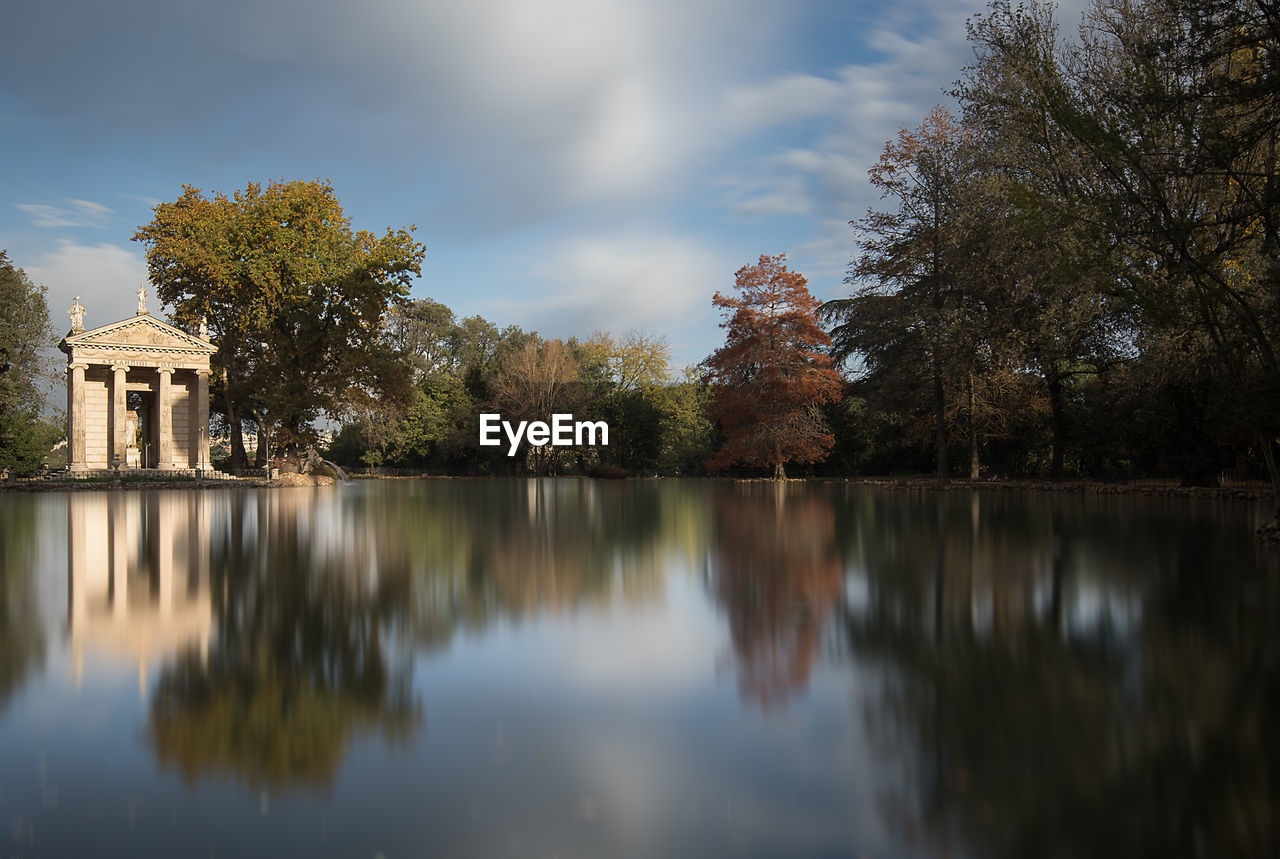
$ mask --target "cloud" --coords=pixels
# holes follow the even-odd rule
[[[948,100],[940,85],[959,74],[965,42],[942,22],[929,29],[917,23],[911,38],[879,28],[870,32],[868,42],[885,55],[875,63],[845,66],[825,76],[789,76],[750,90],[740,88],[729,94],[725,115],[740,117],[747,110],[760,117],[776,115],[785,120],[803,116],[815,121],[817,127],[803,145],[782,146],[755,159],[747,169],[725,179],[730,188],[728,210],[736,217],[753,208],[765,214],[801,212],[814,214],[820,229],[861,217],[877,200],[865,172],[875,163],[885,142],[902,127],[916,125],[933,104]]]
[[[709,299],[715,289],[730,280],[734,266],[700,243],[683,237],[657,233],[629,233],[617,235],[586,236],[569,239],[532,260],[528,267],[537,282],[536,297],[495,302],[494,316],[522,320],[521,324],[553,337],[581,336],[598,329],[622,334],[630,330],[650,330],[669,334],[678,353],[681,337],[698,328],[714,329],[714,312]],[[676,361],[700,360],[702,356],[675,355]]]
[[[62,244],[48,258],[50,271],[85,253],[130,273],[115,306],[126,314],[143,265],[125,249],[132,203],[110,192],[175,193],[181,181],[229,191],[250,179],[299,176],[332,177],[357,221],[418,223],[432,253],[496,257],[491,270],[504,272],[532,262],[536,299],[505,301],[527,315],[506,318],[554,334],[648,326],[669,332],[678,358],[682,339],[706,332],[689,351],[704,354],[717,339],[709,295],[761,249],[786,249],[820,295],[838,286],[852,247],[846,223],[877,202],[864,174],[899,126],[917,124],[968,59],[962,20],[984,0],[876,0],[835,10],[818,0],[477,0],[460,4],[391,0],[354,4],[336,0],[226,0],[218,5],[134,0],[119,8],[87,0],[18,4],[0,31],[0,115],[20,117],[42,157],[22,160],[21,182],[50,182],[76,164],[120,186],[78,192],[114,201],[120,214],[77,200],[31,200],[8,212],[47,228],[108,227],[111,244]],[[523,262],[502,252],[525,245],[531,232],[554,237],[549,250]],[[714,236],[721,260],[702,241],[658,224],[667,218]],[[85,269],[62,294],[93,293],[96,273]],[[512,282],[500,275],[475,282],[498,292]],[[52,55],[49,40],[29,39],[31,33],[58,33]],[[32,178],[32,166],[46,162],[49,176]]]
[[[843,105],[845,100],[844,89],[840,81],[809,74],[788,74],[755,86],[735,86],[729,89],[722,110],[723,118],[728,125],[742,129],[759,129],[829,114]]]
[[[716,183],[727,189],[720,205],[727,210],[730,219],[751,222],[782,216],[808,216],[812,210],[812,204],[806,183],[800,176],[778,172],[765,175],[740,175],[722,178]]]
[[[145,195],[141,195],[129,193],[121,193],[117,195],[122,198],[145,204],[148,209],[152,209],[163,201],[158,198]]]
[[[114,212],[111,208],[99,203],[82,199],[66,198],[59,204],[16,203],[15,207],[31,216],[31,222],[34,226],[44,228],[64,228],[83,227],[106,228]]]
[[[90,328],[116,321],[132,314],[136,308],[135,292],[139,285],[147,282],[147,269],[142,257],[126,248],[111,244],[85,245],[62,239],[52,251],[24,266],[31,280],[46,287],[50,313],[55,330],[64,330],[69,327],[63,313],[71,304],[74,297],[79,296],[86,309],[85,326]],[[157,311],[153,298],[152,310]]]
[[[903,127],[915,127],[935,104],[955,105],[946,91],[973,57],[966,39],[965,21],[982,8],[945,0],[908,0],[888,6],[877,20],[868,21],[863,30],[864,47],[875,56],[871,61],[840,66],[825,74],[786,74],[752,85],[729,88],[719,111],[727,126],[761,134],[800,122],[809,124],[800,144],[778,145],[719,178],[725,190],[720,203],[729,220],[750,220],[783,215],[805,215],[813,218],[813,237],[794,249],[791,261],[814,281],[815,293],[830,297],[844,289],[839,285],[855,248],[848,223],[881,204],[866,175],[887,142]],[[1071,32],[1085,4],[1084,0],[1066,0],[1057,18]]]
[[[129,140],[149,147],[191,132],[186,164],[223,164],[229,153],[260,146],[268,163],[277,163],[276,144],[315,140],[342,157],[395,167],[448,163],[448,182],[506,188],[506,200],[494,195],[486,201],[500,223],[502,206],[534,211],[529,220],[591,202],[648,199],[674,188],[698,156],[722,145],[711,110],[720,92],[741,71],[780,52],[768,39],[787,7],[762,0],[477,0],[463,4],[386,0],[357,5],[336,0],[257,2],[230,0],[213,7],[142,0],[115,14],[88,0],[73,0],[57,11],[39,3],[21,5],[7,32],[59,32],[59,75],[48,75],[48,56],[27,41],[0,36],[0,76],[23,110],[64,126],[70,139],[89,131],[102,146]],[[292,149],[293,164],[317,143]]]

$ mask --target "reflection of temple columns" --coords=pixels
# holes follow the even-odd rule
[[[120,364],[112,364],[111,371],[109,397],[110,408],[109,413],[108,438],[110,442],[108,464],[123,467],[126,463],[128,441],[126,411],[127,407],[127,391],[126,384],[127,366]]]
[[[151,538],[155,541],[155,574],[158,609],[161,618],[167,618],[172,614],[174,585],[173,576],[173,545],[174,529],[177,525],[171,501],[173,496],[165,494],[152,496],[154,519],[149,529]]]
[[[68,383],[67,428],[68,456],[68,467],[74,471],[81,471],[87,469],[85,409],[85,372],[87,364],[79,362],[74,362],[68,365],[69,378]]]
[[[75,682],[79,685],[83,672],[83,646],[77,634],[85,626],[86,600],[89,556],[88,548],[91,538],[101,552],[101,544],[99,534],[90,535],[87,525],[90,518],[97,522],[97,516],[90,516],[89,506],[95,502],[105,502],[105,498],[95,493],[87,496],[79,503],[68,503],[68,625],[71,636],[72,669]]]
[[[158,371],[159,377],[157,396],[156,416],[158,427],[158,458],[156,464],[159,469],[171,471],[174,467],[172,452],[172,425],[173,421],[172,408],[171,379],[174,369],[161,367]]]
[[[127,612],[129,593],[128,583],[129,557],[129,548],[126,535],[136,533],[139,523],[135,522],[130,523],[126,505],[117,497],[112,497],[113,502],[109,520],[110,526],[110,555],[112,590],[111,594],[113,613],[118,620],[123,620]]]
[[[208,592],[210,585],[210,561],[211,543],[210,539],[212,523],[211,508],[208,498],[204,493],[197,493],[193,501],[194,509],[187,532],[188,540],[188,590]],[[202,661],[207,661],[210,641],[211,626],[202,627],[199,644]]]
[[[86,493],[68,497],[68,622],[73,674],[77,685],[83,676],[86,652],[113,661],[125,660],[136,665],[140,695],[145,693],[149,665],[194,647],[206,656],[212,630],[212,606],[209,588],[210,514],[205,498],[179,493],[150,494]]]

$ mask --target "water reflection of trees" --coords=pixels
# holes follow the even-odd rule
[[[890,756],[911,762],[910,789],[885,800],[903,830],[943,854],[961,845],[977,856],[1187,855],[1268,856],[1276,852],[1280,745],[1271,733],[1280,720],[1280,668],[1273,626],[1280,603],[1273,560],[1259,556],[1245,529],[1226,533],[1210,521],[1128,517],[1123,501],[1109,507],[987,502],[943,496],[908,504],[863,504],[853,515],[867,599],[846,604],[841,616],[852,655],[883,670],[885,696],[871,717],[874,733]]]
[[[348,744],[359,735],[378,734],[390,740],[411,736],[421,725],[421,707],[413,697],[407,663],[393,664],[387,633],[406,597],[406,581],[369,566],[369,541],[355,541],[344,554],[327,551],[311,492],[236,495],[211,544],[214,603],[214,640],[206,657],[189,651],[163,670],[151,703],[149,738],[160,760],[179,769],[188,778],[224,774],[250,785],[281,789],[330,785]]]
[[[0,710],[23,684],[29,675],[43,663],[45,652],[45,634],[38,610],[35,587],[37,507],[30,503],[16,504],[0,498],[0,586]]]
[[[324,786],[331,782],[353,737],[369,734],[401,739],[419,728],[422,716],[409,684],[408,660],[416,648],[445,646],[458,631],[607,604],[619,597],[634,604],[660,595],[669,543],[658,538],[668,531],[675,540],[703,519],[686,499],[663,505],[654,485],[532,480],[382,483],[319,493],[309,490],[236,495],[227,516],[216,525],[210,548],[214,601],[214,639],[206,658],[189,652],[162,673],[151,708],[150,739],[159,756],[191,778],[209,774],[230,775],[254,786]],[[694,554],[700,535],[686,538],[676,550]]]
[[[711,495],[714,527],[709,582],[712,595],[726,613],[741,696],[766,708],[783,703],[806,689],[822,635],[842,589],[842,570],[835,540],[835,522],[831,501],[826,495],[780,484],[723,486]]]
[[[666,504],[653,484],[544,479],[521,481],[440,481],[402,486],[396,491],[371,493],[356,501],[350,512],[355,521],[376,523],[380,563],[412,583],[406,627],[420,644],[445,643],[460,629],[483,629],[500,620],[516,621],[548,614],[570,613],[591,606],[606,606],[615,598],[634,604],[655,600],[662,592],[669,544],[663,536],[681,532],[670,523],[684,517],[684,528],[703,519],[685,499]]]

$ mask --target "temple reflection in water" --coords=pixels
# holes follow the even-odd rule
[[[149,668],[190,649],[207,655],[214,623],[210,591],[210,558],[211,504],[203,493],[77,493],[68,495],[68,625],[74,677],[78,685],[83,677],[86,651],[110,661],[137,663],[139,694],[144,694]]]

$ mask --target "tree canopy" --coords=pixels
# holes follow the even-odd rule
[[[784,254],[775,256],[762,255],[756,265],[742,267],[736,274],[737,296],[716,293],[713,302],[725,312],[726,343],[704,362],[716,392],[712,410],[725,435],[725,444],[711,459],[712,468],[738,463],[753,466],[772,466],[776,477],[785,477],[785,462],[811,463],[822,459],[835,443],[819,407],[840,397],[842,382],[826,350],[832,341],[818,324],[817,313],[820,303],[809,293],[804,276],[787,268]]]
[[[311,421],[322,413],[339,414],[347,410],[362,388],[387,388],[398,367],[390,358],[383,336],[384,320],[391,304],[407,296],[412,277],[418,274],[426,250],[412,238],[413,227],[386,231],[381,237],[367,231],[353,231],[334,190],[326,181],[252,183],[230,196],[219,192],[207,197],[201,190],[187,185],[177,201],[157,204],[152,222],[139,228],[133,238],[144,244],[151,279],[162,302],[173,307],[174,322],[193,331],[204,318],[219,348],[214,361],[233,444],[233,466],[245,464],[238,428],[246,415],[275,431],[284,443],[307,439]]]
[[[48,350],[54,345],[55,336],[50,324],[44,286],[35,285],[22,269],[14,266],[4,250],[0,250],[0,470],[31,471],[39,465],[58,436],[58,431],[40,419],[44,396],[53,378]]]
[[[886,360],[917,368],[932,393],[939,480],[947,476],[946,389],[962,365],[969,370],[975,350],[967,317],[972,303],[965,301],[974,220],[968,193],[972,170],[970,131],[939,106],[914,130],[902,129],[895,140],[887,142],[878,163],[869,170],[869,180],[894,207],[889,211],[872,211],[855,226],[860,230],[862,254],[850,272],[848,282],[866,281],[854,298],[829,303],[823,310],[828,319],[839,321],[833,332],[838,357],[860,351],[873,366]]]

